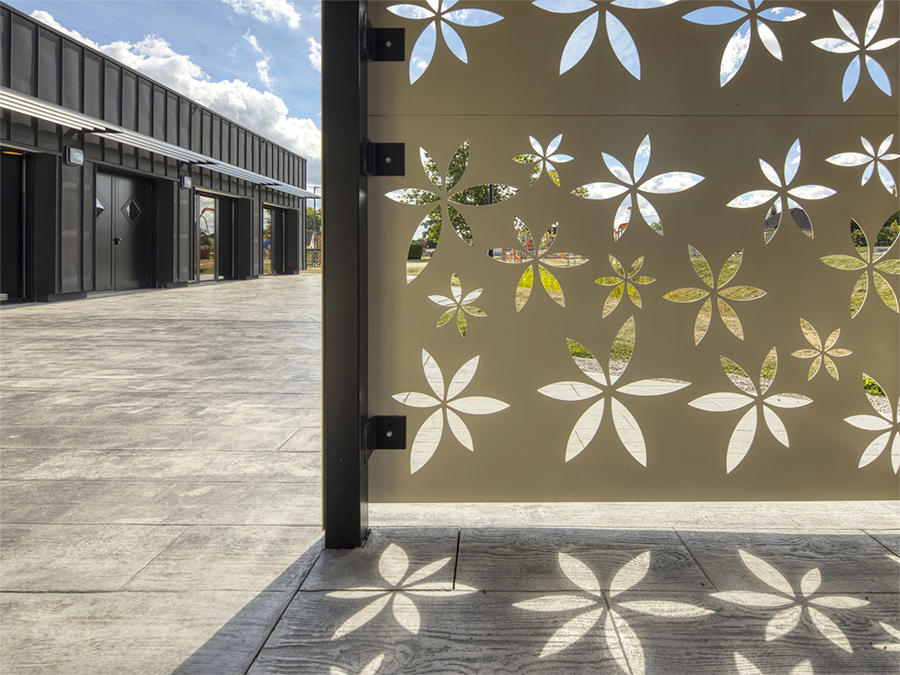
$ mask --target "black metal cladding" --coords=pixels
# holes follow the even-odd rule
[[[93,197],[96,170],[137,172],[157,182],[157,266],[152,285],[160,286],[188,282],[192,268],[193,193],[176,185],[161,189],[164,182],[176,182],[183,173],[191,176],[194,188],[237,198],[238,212],[260,223],[262,202],[301,213],[305,200],[144,150],[4,109],[0,113],[0,144],[35,154],[26,172],[40,187],[32,217],[43,219],[39,227],[35,222],[35,298],[94,291],[94,257],[95,253]],[[0,2],[0,85],[62,106],[299,187],[305,187],[306,160],[123,65]],[[240,279],[260,274],[260,237],[249,224],[235,245],[251,248],[236,257],[241,268],[234,273]],[[62,157],[65,147],[82,148],[86,160],[83,167],[67,166]],[[249,208],[240,204],[241,198],[252,200]]]

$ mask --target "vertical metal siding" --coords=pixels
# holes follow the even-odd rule
[[[82,197],[82,255],[83,277],[83,290],[88,291],[95,289],[94,269],[95,243],[94,233],[95,229],[95,167],[95,163],[86,163],[83,172]]]
[[[150,81],[142,77],[138,77],[137,104],[137,132],[152,136],[152,85]],[[151,153],[145,150],[138,150],[138,169],[146,171],[151,171],[153,167]]]
[[[11,12],[5,8],[0,8],[0,85],[10,87],[10,46],[11,48],[10,30]]]
[[[60,200],[59,236],[60,274],[60,292],[65,293],[83,291],[83,281],[82,243],[83,239],[82,227],[83,167],[61,163]]]
[[[103,64],[103,92],[102,101],[103,119],[114,124],[120,124],[119,99],[119,93],[121,70],[117,65],[104,59]],[[103,141],[104,150],[103,157],[105,161],[117,164],[121,164],[121,151],[118,143],[110,141]]]
[[[104,96],[103,119],[114,124],[121,124],[119,92],[121,75],[121,68],[116,64],[110,61],[104,61]]]
[[[247,169],[247,155],[246,150],[247,138],[247,134],[245,130],[239,128],[238,135],[238,153],[236,165],[241,168]]]
[[[103,58],[91,52],[84,51],[84,92],[83,92],[84,104],[83,113],[95,117],[101,117],[102,89],[103,89],[102,80]]]
[[[121,91],[121,101],[122,119],[121,123],[125,128],[137,131],[137,94],[138,80],[137,75],[128,71],[122,72]]]
[[[221,159],[221,155],[222,147],[221,143],[222,129],[221,118],[217,115],[211,115],[211,151],[210,155],[215,159]]]
[[[10,87],[16,91],[30,95],[36,95],[36,42],[35,38],[36,26],[25,21],[20,16],[12,16],[11,43],[11,80]]]
[[[62,106],[76,111],[83,112],[83,50],[69,40],[64,40],[62,50]]]
[[[122,126],[128,129],[137,130],[137,112],[138,80],[137,75],[128,71],[122,71],[120,98],[121,102]],[[122,161],[123,165],[134,168],[138,167],[138,150],[132,146],[122,145]]]
[[[178,134],[179,130],[178,115],[179,106],[178,101],[179,97],[167,91],[166,98],[166,133],[165,140],[174,145],[178,145],[179,141]]]
[[[211,112],[202,109],[201,114],[201,147],[200,152],[205,155],[211,155],[212,130],[212,116]]]
[[[191,116],[191,108],[190,104],[187,100],[179,98],[178,101],[179,114],[178,127],[178,144],[182,147],[189,148],[191,145],[191,134],[190,130]]]
[[[60,68],[61,46],[59,37],[45,29],[41,28],[38,34],[38,80],[37,85],[38,97],[56,104],[60,104],[60,82],[59,78]]]

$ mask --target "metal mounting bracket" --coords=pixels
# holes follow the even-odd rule
[[[373,28],[366,16],[365,29],[362,36],[363,50],[368,60],[376,62],[401,62],[405,60],[405,28]]]
[[[405,143],[374,143],[366,139],[363,150],[363,167],[366,174],[372,176],[405,176]]]
[[[385,450],[406,449],[406,416],[374,416],[365,423],[363,430],[366,462],[374,450]]]

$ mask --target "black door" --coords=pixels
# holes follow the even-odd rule
[[[96,277],[96,290],[126,290],[146,287],[150,285],[153,262],[152,238],[153,234],[152,185],[144,181],[98,173],[95,205],[97,236]]]
[[[16,300],[23,299],[25,294],[24,275],[24,206],[22,198],[23,174],[23,155],[2,153],[2,163],[0,170],[0,183],[2,187],[0,217],[0,293],[5,294],[7,300]]]

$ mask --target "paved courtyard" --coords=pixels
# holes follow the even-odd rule
[[[7,307],[0,310],[0,591],[0,673],[78,675],[323,673],[328,674],[536,673],[719,674],[897,673],[900,668],[900,518],[897,502],[689,504],[372,505],[370,542],[356,552],[321,550],[321,275],[304,274],[162,291],[104,295],[69,303]]]

